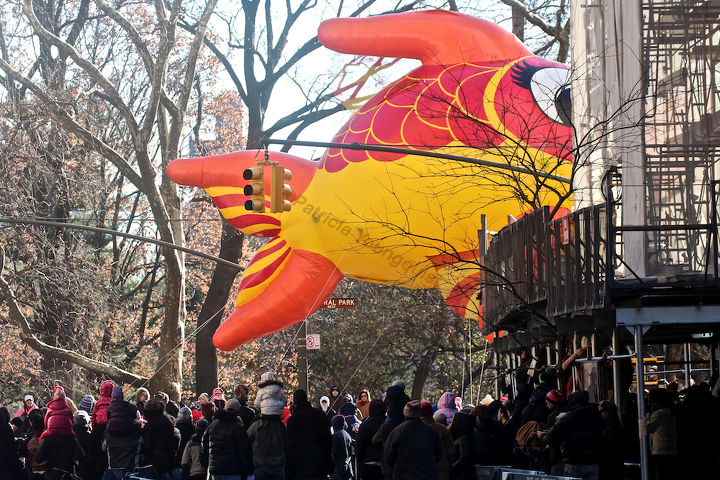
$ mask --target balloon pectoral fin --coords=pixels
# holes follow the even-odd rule
[[[215,333],[213,341],[218,349],[229,351],[247,342],[281,330],[303,320],[317,309],[332,292],[343,277],[332,262],[322,255],[305,250],[292,250],[277,271],[260,283],[254,283],[250,288],[261,290],[251,298],[243,298],[243,290],[240,291],[237,307]]]

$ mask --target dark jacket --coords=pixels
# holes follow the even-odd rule
[[[14,479],[19,478],[23,478],[22,473],[22,466],[19,460],[13,436],[9,426],[5,425],[0,425],[0,472],[5,473],[5,477],[0,473],[0,478]],[[7,421],[2,413],[0,413],[0,419]]]
[[[329,422],[326,415],[320,410],[312,407],[308,404],[297,404],[287,423],[287,436],[286,467],[288,480],[300,480],[325,476],[332,471],[331,448],[332,443]]]
[[[403,423],[403,421],[390,421],[386,419],[372,439],[372,445],[378,447],[384,451],[384,447],[388,437],[393,430]],[[392,469],[386,462],[384,454],[381,462],[382,472],[386,477],[390,477],[392,474]]]
[[[553,447],[560,447],[563,458],[564,464],[599,464],[600,460],[602,441],[603,420],[596,404],[587,404],[557,418],[555,425],[541,438],[544,443]]]
[[[76,437],[68,435],[50,435],[43,438],[35,458],[38,463],[45,463],[46,467],[46,471],[50,471],[54,468],[59,468],[66,471],[73,471],[75,461],[83,460],[85,454]],[[57,477],[51,473],[50,478],[60,478],[60,473],[58,472]]]
[[[176,467],[180,467],[181,462],[185,447],[195,432],[195,428],[192,422],[183,423],[177,422],[175,427],[179,430],[181,438],[177,454],[176,455]]]
[[[263,415],[248,428],[247,433],[250,439],[253,450],[253,462],[255,466],[285,466],[286,427],[279,415],[273,415],[269,416]]]
[[[137,418],[137,410],[136,406],[124,400],[114,399],[110,403],[107,409],[107,422],[106,431],[114,435],[125,435],[139,430],[140,424]]]
[[[175,428],[171,419],[166,413],[153,413],[152,416],[148,416],[146,411],[146,416],[147,422],[143,430],[143,442],[141,450],[141,466],[153,465],[158,473],[165,473],[170,471],[174,468],[176,457],[180,442],[180,432]]]
[[[104,440],[107,453],[109,468],[121,468],[131,470],[134,468],[139,440],[141,435],[139,431],[135,432],[131,432],[124,435],[114,435],[106,431],[105,433]]]
[[[382,458],[382,446],[372,444],[372,439],[385,421],[385,406],[381,399],[374,399],[370,402],[368,411],[369,415],[359,426],[356,442],[356,452],[359,463],[372,462],[380,462]]]
[[[452,466],[450,475],[454,478],[461,478],[465,480],[470,480],[474,478],[474,466],[476,463],[476,449],[477,439],[475,433],[475,427],[476,417],[466,412],[460,411],[455,414],[453,421],[449,428],[449,430],[454,440],[455,450],[455,461]]]
[[[215,415],[213,421],[208,427],[202,439],[202,447],[203,457],[208,458],[208,466],[210,474],[223,475],[249,475],[254,471],[251,443],[246,430],[238,420],[235,413],[224,410],[218,410]]]
[[[602,433],[602,449],[600,465],[600,480],[607,480],[622,479],[624,466],[622,444],[622,428],[619,422],[619,418],[615,415],[604,419],[604,427]]]
[[[336,474],[338,465],[349,465],[350,463],[352,452],[352,439],[345,429],[346,423],[343,416],[338,415],[334,417],[333,416],[332,425],[334,432],[332,436],[332,446],[331,455],[336,468]]]
[[[450,471],[455,458],[454,443],[451,435],[447,427],[435,422],[431,417],[423,417],[423,421],[429,425],[438,435],[440,439],[443,451],[443,455],[441,459],[437,464],[438,480],[448,480],[450,477]]]
[[[77,436],[78,442],[85,453],[85,455],[78,465],[76,470],[78,475],[82,478],[90,478],[94,473],[94,459],[88,454],[92,449],[90,428],[86,420],[82,417],[76,418],[72,428]]]
[[[437,480],[437,463],[441,460],[443,452],[439,436],[432,428],[420,419],[408,419],[391,432],[384,446],[383,455],[387,464],[391,468],[393,480]]]

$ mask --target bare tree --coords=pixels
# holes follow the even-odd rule
[[[170,3],[156,2],[144,8],[122,2],[112,6],[103,0],[83,1],[78,12],[75,6],[37,0],[24,0],[22,7],[23,18],[14,17],[17,33],[12,39],[17,45],[3,52],[0,68],[5,74],[2,82],[10,98],[19,99],[30,98],[45,106],[44,114],[51,125],[71,137],[89,151],[106,159],[142,196],[154,218],[158,236],[166,242],[183,245],[184,241],[181,206],[176,186],[164,174],[166,164],[178,155],[198,57],[207,25],[217,0],[208,0],[197,12],[196,34],[188,39],[188,47],[182,47],[178,40],[177,24],[184,4],[179,0]],[[171,248],[163,248],[163,281],[165,288],[164,308],[156,369],[149,382],[153,389],[166,391],[176,400],[180,394],[185,315],[184,296],[185,267],[183,254]],[[116,137],[106,137],[101,126],[86,121],[87,114],[117,116],[123,120]],[[122,62],[115,62],[114,42],[96,42],[105,35],[117,35],[124,39]],[[71,107],[73,99],[80,105],[87,96],[94,100],[94,111],[75,110]],[[70,75],[73,81],[56,89],[48,79],[47,69],[58,80]],[[40,45],[40,52],[22,42],[37,37]],[[5,301],[13,305],[14,299],[6,294]]]

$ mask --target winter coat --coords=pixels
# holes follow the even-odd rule
[[[22,465],[18,459],[17,450],[11,429],[7,424],[8,420],[2,412],[0,412],[0,473],[0,478],[15,479],[23,478],[22,471]],[[2,477],[2,473],[6,473],[7,477]]]
[[[42,439],[34,461],[41,463],[45,463],[46,468],[46,472],[51,471],[55,468],[59,468],[66,471],[73,471],[75,461],[83,460],[85,454],[76,437],[65,435],[49,435]]]
[[[111,401],[112,388],[116,385],[110,381],[106,381],[102,383],[100,391],[101,395],[97,401],[91,415],[91,422],[93,426],[93,430],[97,425],[107,425],[107,409]]]
[[[175,426],[179,430],[181,438],[176,458],[176,467],[180,467],[186,444],[188,443],[195,432],[195,428],[191,421],[187,422],[181,422],[177,421]]]
[[[391,432],[383,448],[383,456],[392,473],[392,480],[437,480],[437,463],[441,460],[443,452],[439,436],[428,424],[419,419],[408,419]]]
[[[325,396],[321,396],[320,399],[320,403],[321,407],[320,408],[322,412],[326,417],[328,421],[328,425],[329,425],[332,418],[336,415],[337,415],[337,410],[336,410],[330,406],[330,401],[329,397]],[[323,410],[323,401],[324,399],[327,403],[327,409]]]
[[[370,395],[368,390],[363,390],[359,393],[363,393],[367,394],[367,400],[360,400],[357,402],[357,406],[359,413],[358,417],[362,421],[370,416],[369,410],[370,402],[371,402]],[[362,397],[357,397],[360,398]]]
[[[564,464],[573,464],[588,465],[599,464],[602,444],[602,431],[604,427],[603,419],[599,412],[596,404],[587,404],[557,418],[555,424],[547,433],[542,436],[542,440],[545,444],[556,447],[560,447],[563,458]]]
[[[372,445],[379,448],[384,452],[384,447],[388,437],[392,431],[404,422],[404,418],[402,421],[393,421],[386,419],[372,439]],[[381,463],[381,469],[384,476],[389,477],[392,475],[392,470],[386,462],[385,456],[383,455]]]
[[[165,473],[171,471],[175,465],[176,456],[179,446],[181,437],[178,429],[174,427],[171,417],[165,413],[155,412],[150,417],[146,411],[146,418],[147,422],[143,430],[143,443],[141,449],[141,466],[153,465],[158,473]]]
[[[385,406],[381,400],[375,399],[370,402],[368,412],[369,416],[363,421],[359,427],[356,442],[356,452],[359,463],[375,462],[379,465],[382,458],[382,446],[372,444],[372,439],[385,421]]]
[[[107,431],[105,432],[104,439],[105,448],[107,453],[109,468],[120,468],[132,470],[135,464],[135,459],[137,452],[138,443],[141,435],[139,430],[127,432],[122,435],[115,435]]]
[[[255,408],[259,410],[262,415],[282,415],[287,399],[282,390],[283,384],[278,381],[272,380],[260,384],[254,404]]]
[[[345,430],[345,420],[343,416],[338,415],[333,418],[331,424],[333,428],[331,456],[336,467],[335,471],[338,471],[337,466],[350,464],[352,452],[352,440],[350,436]]]
[[[455,478],[460,478],[466,480],[471,480],[474,476],[474,466],[476,463],[476,441],[475,428],[476,417],[468,413],[460,411],[456,414],[452,423],[449,428],[454,441],[454,447],[455,460],[451,468],[451,475]]]
[[[47,403],[48,410],[44,418],[45,430],[41,436],[41,440],[51,435],[72,436],[76,436],[72,429],[73,423],[73,415],[71,409],[67,404],[64,395],[61,395]]]
[[[455,414],[457,410],[455,403],[455,395],[451,392],[444,392],[441,396],[437,403],[437,412],[445,414],[447,420],[447,424],[450,425]]]
[[[604,427],[602,433],[602,451],[600,465],[600,480],[609,480],[622,479],[624,466],[622,444],[622,428],[616,415],[614,419],[612,416],[604,419]]]
[[[256,411],[252,408],[248,406],[245,400],[239,400],[241,405],[240,409],[237,412],[238,416],[241,420],[245,428],[248,429],[258,415]]]
[[[350,401],[344,403],[340,409],[339,414],[345,418],[346,424],[346,431],[350,434],[352,438],[355,438],[357,434],[357,429],[360,422],[357,416],[358,410],[356,404]]]
[[[35,461],[35,458],[40,445],[39,435],[34,435],[28,443],[26,449],[27,456],[26,459],[26,464],[30,464],[30,470],[33,472],[40,472],[45,470],[45,467]],[[0,469],[3,468],[2,460],[0,460]]]
[[[196,440],[191,440],[186,445],[184,449],[181,461],[181,467],[188,471],[188,476],[200,475],[205,476],[207,470],[202,463],[201,449],[202,450],[201,442]]]
[[[107,424],[106,431],[114,435],[122,436],[139,432],[140,428],[140,423],[138,416],[137,407],[124,400],[116,399],[110,402],[106,411]]]
[[[246,430],[238,420],[234,412],[219,409],[216,413],[212,422],[208,427],[202,439],[202,452],[203,458],[208,458],[208,466],[210,474],[217,475],[250,475],[253,471],[252,446]]]
[[[285,466],[286,427],[279,416],[267,416],[263,415],[248,428],[247,433],[253,446],[253,460],[255,466]]]
[[[442,458],[437,464],[438,480],[449,480],[451,467],[455,460],[454,443],[452,436],[447,428],[435,422],[431,417],[423,418],[423,419],[439,436],[443,452]]]
[[[652,455],[677,455],[677,424],[674,414],[670,408],[662,408],[655,411],[647,416],[647,431],[649,435],[650,450]]]
[[[289,480],[304,480],[308,478],[324,477],[332,471],[331,449],[332,445],[329,422],[326,415],[319,409],[314,408],[307,404],[297,405],[287,422],[286,443],[286,472]]]
[[[86,417],[77,417],[72,427],[72,428],[76,435],[79,443],[85,453],[84,457],[77,466],[77,474],[82,478],[90,478],[94,473],[94,459],[89,454],[92,448],[90,428],[85,418]]]

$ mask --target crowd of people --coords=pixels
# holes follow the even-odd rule
[[[444,392],[435,403],[408,398],[403,381],[399,379],[374,399],[367,390],[360,391],[357,402],[337,387],[319,399],[319,408],[313,407],[304,389],[295,390],[289,403],[282,383],[273,372],[263,373],[250,405],[250,387],[241,384],[228,395],[219,387],[186,406],[170,400],[166,394],[140,388],[127,400],[122,387],[106,380],[100,387],[98,399],[89,394],[76,403],[67,397],[62,386],[55,387],[46,406],[39,407],[30,393],[14,414],[6,407],[0,407],[0,479],[120,479],[133,472],[144,478],[205,480],[286,479],[379,480],[470,480],[476,478],[475,465],[503,465],[592,480],[624,478],[623,461],[627,456],[619,412],[612,402],[591,403],[587,390],[577,390],[565,396],[550,368],[533,377],[517,378],[511,399],[486,397],[478,406],[466,405],[451,392]],[[678,419],[684,415],[718,411],[709,386],[700,384],[680,394],[669,387],[650,391],[647,422],[655,478],[673,478],[683,439],[711,463],[715,440],[701,437]],[[698,471],[698,478],[713,478],[713,471]]]

